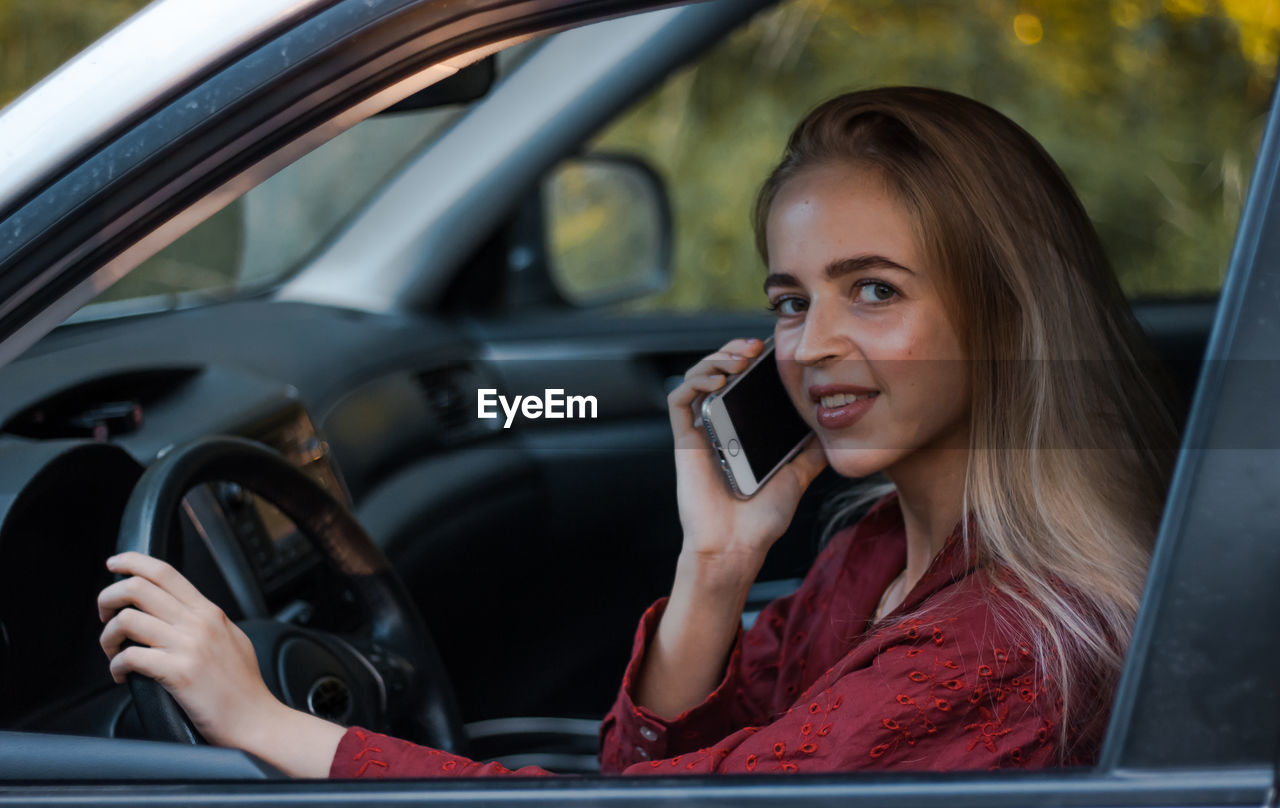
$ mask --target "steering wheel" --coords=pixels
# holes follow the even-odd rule
[[[466,740],[456,699],[430,635],[409,594],[387,560],[349,511],[323,488],[268,447],[244,438],[209,436],[166,452],[143,473],[126,505],[117,546],[119,552],[134,550],[167,561],[180,500],[194,486],[215,481],[235,483],[266,500],[287,516],[354,593],[365,614],[364,629],[358,635],[340,636],[265,618],[237,623],[253,642],[267,686],[287,705],[343,723],[359,723],[375,730],[393,726],[400,733],[446,751],[463,753]],[[193,744],[203,742],[175,700],[153,679],[132,673],[127,679],[144,733],[154,739]]]

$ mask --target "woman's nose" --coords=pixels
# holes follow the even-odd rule
[[[796,362],[805,365],[816,365],[838,359],[847,353],[849,337],[839,326],[838,312],[833,311],[831,306],[814,302],[806,313],[800,336],[793,357]]]

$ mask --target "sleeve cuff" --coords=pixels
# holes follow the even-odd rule
[[[616,719],[617,742],[623,746],[622,755],[634,762],[659,759],[700,748],[723,737],[732,721],[730,714],[739,688],[737,673],[742,652],[742,627],[738,627],[721,681],[703,702],[669,719],[662,717],[645,707],[636,704],[634,688],[647,652],[667,604],[665,597],[656,602],[645,612],[636,631],[631,659],[625,671],[618,699],[610,717]]]
[[[340,740],[330,767],[329,778],[356,778],[374,776],[387,773],[389,769],[389,761],[381,746],[376,745],[378,739],[384,737],[358,726],[353,726],[348,728]]]

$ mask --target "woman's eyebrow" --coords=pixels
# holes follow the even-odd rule
[[[912,274],[916,274],[913,270],[878,254],[871,254],[839,259],[828,264],[824,272],[828,279],[835,280],[852,273],[877,268],[885,268],[901,270]],[[772,286],[800,286],[798,279],[790,273],[771,273],[765,279],[763,286],[766,295]]]
[[[825,272],[827,278],[833,280],[855,272],[878,268],[896,269],[915,274],[913,270],[881,255],[875,254],[869,254],[836,260],[827,265]]]
[[[772,286],[787,286],[794,287],[800,285],[795,276],[788,273],[770,273],[766,278],[763,285],[766,295]]]

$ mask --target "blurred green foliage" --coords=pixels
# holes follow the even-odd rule
[[[1071,0],[791,0],[758,18],[670,80],[595,139],[596,148],[638,152],[668,180],[678,230],[675,281],[667,293],[634,303],[631,309],[700,309],[712,302],[733,308],[761,306],[763,272],[750,231],[750,211],[757,188],[778,158],[791,127],[813,106],[842,91],[883,85],[916,84],[950,89],[984,101],[1013,118],[1040,140],[1064,168],[1093,218],[1124,287],[1135,296],[1210,294],[1219,289],[1260,137],[1280,43],[1280,0],[1126,0],[1122,2],[1078,2]]]
[[[147,4],[147,0],[0,0],[0,104],[6,104],[105,33]]]

